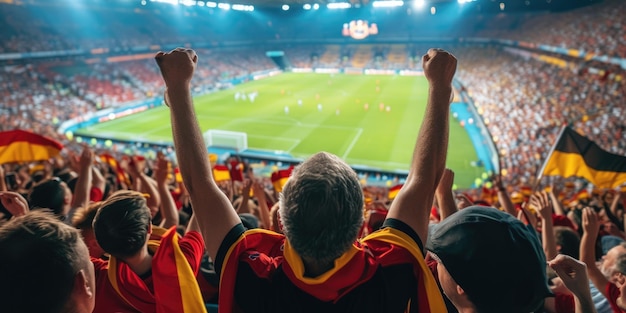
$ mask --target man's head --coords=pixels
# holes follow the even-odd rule
[[[558,253],[563,254],[570,256],[574,258],[578,258],[579,256],[580,237],[579,234],[570,228],[565,226],[555,226],[554,229],[555,236]]]
[[[93,224],[93,228],[98,244],[108,253],[116,257],[123,259],[136,255],[142,249],[146,246],[151,230],[151,214],[145,199],[141,193],[133,191],[118,191],[105,201],[101,205],[96,214]]]
[[[607,254],[602,257],[602,262],[600,266],[600,270],[606,278],[610,281],[615,282],[615,276],[619,273],[616,268],[618,257],[626,252],[626,242],[623,242],[618,245],[610,249]]]
[[[294,250],[305,260],[325,264],[334,260],[343,254],[354,242],[363,221],[363,194],[357,174],[344,162],[336,156],[325,152],[319,152],[294,169],[292,175],[282,191],[279,212],[284,232]]]
[[[12,313],[17,312],[83,312],[88,313],[92,311],[95,303],[95,287],[94,270],[87,249],[77,230],[63,223],[50,213],[42,211],[34,211],[16,218],[0,227],[0,287],[0,299],[2,299],[2,312]]]
[[[29,194],[28,199],[31,209],[36,209],[43,208],[52,210],[53,213],[63,220],[69,211],[72,198],[72,194],[66,183],[55,177],[42,181],[33,187]]]
[[[533,312],[543,303],[543,299],[551,294],[547,285],[545,257],[535,231],[508,214],[489,207],[472,206],[453,214],[438,225],[427,242],[426,247],[439,262],[438,273],[444,292],[458,308],[474,307],[478,312],[486,313],[497,312]]]

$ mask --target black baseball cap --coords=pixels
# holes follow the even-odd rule
[[[524,224],[511,215],[491,207],[472,206],[455,213],[434,227],[426,243],[426,249],[431,252],[440,260],[456,283],[463,288],[471,302],[478,308],[492,312],[534,312],[542,306],[545,298],[553,296],[547,284],[546,259],[535,230],[531,227]]]

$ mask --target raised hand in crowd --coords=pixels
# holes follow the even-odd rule
[[[561,279],[564,285],[571,291],[574,296],[575,302],[576,313],[595,313],[596,311],[591,295],[587,273],[587,266],[583,263],[569,256],[560,254],[550,261],[548,262],[548,266],[554,270]]]
[[[27,201],[23,196],[16,192],[4,191],[0,191],[0,201],[4,207],[14,217],[22,216],[29,212],[29,205]]]
[[[544,192],[537,192],[530,197],[529,205],[537,210],[541,219],[541,229],[543,249],[547,260],[553,260],[557,255],[557,251],[556,240],[554,232],[552,215],[553,213],[553,208],[551,200],[547,192],[543,191]]]
[[[158,192],[160,199],[160,210],[162,218],[160,226],[167,229],[173,226],[177,226],[179,222],[179,215],[176,206],[176,204],[170,192],[168,184],[168,177],[170,174],[170,169],[169,162],[162,153],[157,153],[156,165],[154,169],[154,173]]]

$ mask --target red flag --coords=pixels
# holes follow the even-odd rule
[[[289,168],[281,170],[276,171],[271,174],[271,180],[273,185],[276,192],[282,192],[282,190],[291,175],[293,171],[293,166],[290,166]]]
[[[10,131],[0,132],[0,164],[18,162],[26,162],[47,160],[58,155],[63,148],[62,144],[49,138],[33,133],[21,130],[14,130]]]

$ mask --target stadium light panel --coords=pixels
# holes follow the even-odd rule
[[[241,11],[254,11],[254,7],[252,5],[234,4],[231,7],[232,10]]]
[[[377,8],[380,7],[387,7],[385,8],[394,7],[399,7],[404,5],[404,2],[399,0],[388,0],[386,1],[376,1],[372,2],[372,6]]]
[[[215,8],[217,7],[217,3],[215,2],[208,1],[207,3],[206,1],[206,6],[211,8]]]
[[[179,3],[180,4],[186,6],[195,6],[197,4],[195,0],[180,0]]]
[[[203,1],[198,1],[197,4],[198,6],[203,7],[205,6],[205,2]]]
[[[230,10],[230,4],[226,3],[219,3],[218,2],[217,7],[224,10]]]
[[[312,6],[309,4],[304,4],[303,7],[304,10],[310,10]]]
[[[282,10],[284,11],[288,11],[290,7],[289,5],[285,4],[283,5],[282,6]]]
[[[505,3],[501,2],[499,5],[501,11],[504,11],[505,7]]]
[[[435,15],[436,13],[436,9],[433,5],[430,10],[431,14],[431,15]]]
[[[328,9],[347,9],[351,7],[351,4],[347,2],[338,2],[334,3],[328,3],[327,6]]]
[[[319,8],[319,4],[315,3],[313,6],[314,11],[315,10],[318,10]]]
[[[425,0],[416,0],[413,2],[413,6],[418,9],[423,8],[425,5]]]
[[[144,0],[142,0],[141,3],[142,6],[144,6],[148,3]]]
[[[178,4],[178,0],[151,0],[151,2],[165,3],[174,5]]]

